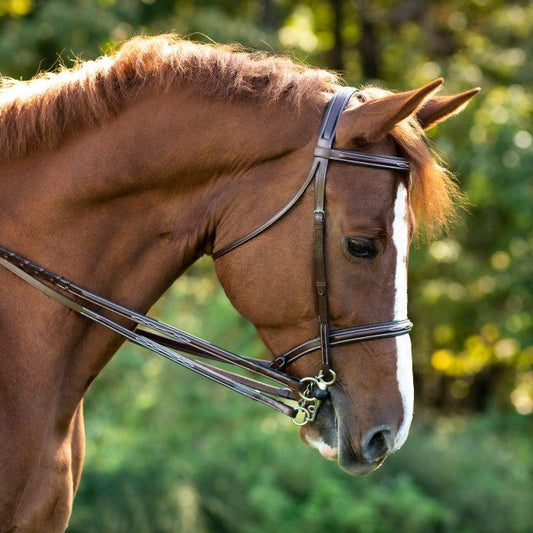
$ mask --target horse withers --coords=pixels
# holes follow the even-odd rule
[[[25,82],[3,80],[0,99],[0,244],[118,303],[144,314],[178,276],[202,254],[214,254],[266,221],[290,201],[308,175],[325,109],[340,85],[331,73],[294,64],[288,59],[233,51],[227,47],[198,45],[169,36],[131,39],[114,55]],[[439,79],[419,89],[397,93],[366,87],[350,98],[338,121],[333,149],[407,159],[411,173],[329,161],[324,193],[327,208],[323,253],[327,267],[328,323],[332,330],[407,319],[407,260],[409,244],[419,222],[429,231],[447,224],[460,193],[426,146],[423,131],[460,110],[478,90],[447,97],[435,96],[443,81]],[[0,269],[0,522],[2,530],[57,531],[67,526],[84,456],[83,397],[87,388],[120,346],[121,337],[52,300],[5,269]],[[414,409],[410,347],[408,335],[330,346],[331,367],[336,376],[313,421],[301,428],[301,438],[352,475],[370,472],[405,442]],[[217,275],[234,307],[255,325],[273,358],[317,335],[316,240],[314,182],[284,216],[257,237],[216,260]],[[317,352],[295,360],[286,370],[296,379],[320,374],[321,358]]]

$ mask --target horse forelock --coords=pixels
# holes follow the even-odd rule
[[[3,159],[13,159],[39,150],[56,148],[68,134],[105,123],[115,116],[145,88],[166,91],[178,87],[193,87],[198,92],[231,100],[244,98],[270,102],[288,102],[296,104],[324,93],[333,93],[338,86],[336,76],[329,72],[299,64],[290,59],[259,52],[250,53],[235,45],[208,45],[194,43],[169,34],[153,37],[136,37],[124,43],[115,54],[101,57],[93,61],[80,62],[72,68],[61,67],[57,72],[40,74],[29,81],[19,81],[0,77],[0,153]]]

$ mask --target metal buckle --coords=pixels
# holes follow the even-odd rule
[[[314,402],[309,404],[310,405],[305,405],[301,399],[298,404],[295,409],[296,409],[297,414],[292,420],[293,423],[298,426],[303,426],[310,422],[315,420],[319,405],[320,401],[315,399]],[[303,413],[303,419],[298,419],[298,413]]]
[[[329,381],[325,381],[322,369],[316,377],[305,377],[300,380],[301,383],[307,383],[307,385],[303,392],[300,393],[300,399],[296,408],[297,414],[292,420],[295,425],[299,426],[303,426],[315,420],[321,403],[321,400],[312,395],[315,387],[325,391],[330,386],[334,384],[336,380],[336,373],[330,369],[329,372],[332,377]],[[303,419],[297,419],[299,413],[303,413]]]

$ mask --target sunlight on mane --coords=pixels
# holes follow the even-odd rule
[[[174,87],[195,85],[205,94],[232,100],[247,98],[275,102],[282,101],[299,103],[307,99],[316,98],[318,93],[333,93],[338,86],[336,76],[330,72],[298,64],[288,58],[275,56],[260,52],[246,52],[238,45],[203,45],[180,39],[172,35],[161,35],[156,37],[136,37],[124,43],[114,55],[104,56],[93,61],[80,62],[70,70],[62,66],[58,72],[41,74],[29,81],[19,81],[0,77],[0,154],[5,159],[20,157],[40,149],[55,149],[67,134],[86,128],[99,126],[113,118],[146,88],[167,91]]]
[[[398,123],[391,133],[394,139],[411,164],[410,184],[409,193],[410,205],[414,216],[415,230],[420,227],[424,236],[429,239],[433,237],[442,230],[447,230],[450,225],[457,217],[457,208],[464,205],[464,197],[458,186],[452,173],[445,168],[438,154],[430,146],[424,131],[415,118],[411,117]],[[366,100],[370,100],[394,94],[390,91],[370,86],[361,90]]]

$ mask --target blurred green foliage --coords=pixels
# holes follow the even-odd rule
[[[433,531],[498,532],[526,532],[531,526],[530,496],[531,474],[530,442],[533,436],[527,420],[518,414],[498,413],[433,420],[417,420],[407,444],[376,473],[355,480],[299,442],[289,421],[257,404],[245,401],[228,391],[216,388],[197,377],[190,378],[184,369],[169,369],[167,362],[131,349],[116,356],[87,400],[89,446],[87,461],[69,532],[179,531],[256,532],[328,531],[343,532],[420,532]]]
[[[298,443],[292,428],[281,417],[127,346],[100,376],[87,398],[87,463],[71,526],[71,531],[320,531],[525,531],[533,528],[533,519],[526,497],[531,490],[530,427],[525,416],[533,411],[531,286],[532,282],[532,207],[531,61],[533,6],[529,1],[479,0],[463,1],[307,0],[0,0],[0,74],[25,78],[63,62],[93,58],[134,34],[174,31],[198,40],[235,41],[254,48],[283,52],[321,67],[342,69],[348,84],[374,83],[398,90],[412,88],[444,75],[448,94],[481,85],[482,92],[462,115],[437,127],[431,138],[457,176],[470,205],[451,234],[427,244],[419,240],[410,259],[410,314],[415,323],[414,344],[418,421],[406,446],[372,477],[353,480]],[[160,317],[241,353],[265,354],[251,327],[233,312],[215,281],[210,262],[203,260],[171,289],[153,311]],[[454,416],[439,419],[434,410]]]

